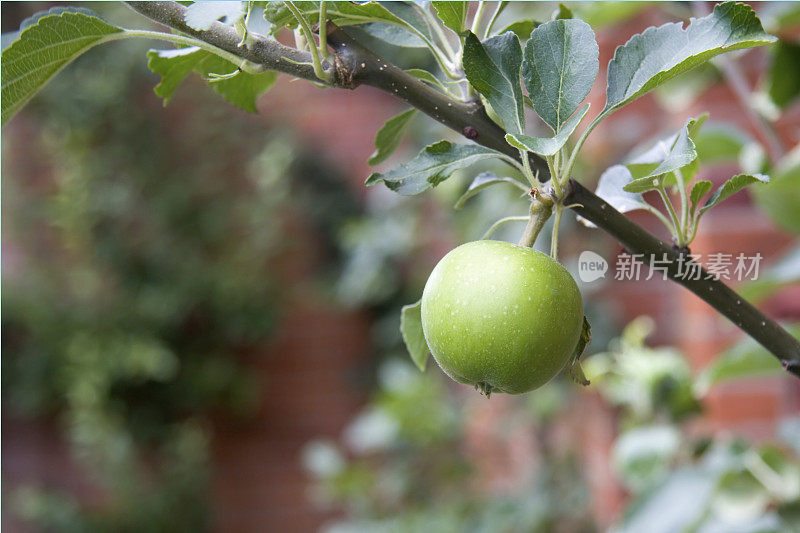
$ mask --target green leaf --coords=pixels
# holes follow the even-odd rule
[[[563,4],[559,3],[558,9],[553,13],[553,20],[568,19],[574,18],[572,10],[568,7]]]
[[[502,155],[495,151],[478,145],[468,145],[454,144],[448,141],[440,141],[424,148],[419,155],[410,161],[383,174],[374,172],[366,181],[366,185],[370,186],[382,181],[392,190],[403,195],[415,195],[437,185],[449,177],[457,170],[471,165],[478,161],[494,158]]]
[[[668,136],[660,138],[650,145],[647,149],[633,157],[626,158],[628,167],[635,180],[653,175],[659,175],[654,172],[669,156],[685,127],[687,138],[693,141],[698,134],[708,115],[705,113],[696,118],[689,119],[682,129]],[[688,183],[694,175],[699,167],[697,160],[699,156],[699,150],[695,149],[697,157],[687,165],[680,168],[684,178],[684,182]],[[663,176],[663,185],[677,185],[674,174],[669,173]],[[683,147],[687,151],[684,155],[688,156],[690,152],[682,141]]]
[[[726,2],[716,6],[710,15],[697,19],[693,18],[685,30],[682,23],[668,23],[656,28],[652,27],[634,36],[624,45],[617,48],[614,57],[608,67],[607,102],[602,115],[606,115],[653,89],[668,80],[724,52],[775,42],[776,38],[765,33],[752,7],[742,3]]]
[[[446,26],[455,32],[460,35],[465,29],[465,23],[468,7],[468,2],[464,1],[432,1],[431,4],[435,9],[439,17]]]
[[[579,18],[585,21],[594,28],[598,28],[613,25],[632,18],[643,10],[653,5],[646,2],[624,0],[622,1],[586,2],[581,4],[575,8]]]
[[[637,533],[645,531],[649,533],[669,533],[681,531],[687,531],[701,519],[707,511],[707,507],[717,482],[717,475],[697,468],[684,467],[673,472],[662,482],[642,495],[630,506],[621,526],[614,530],[618,533]],[[664,509],[670,509],[667,514]]]
[[[472,86],[485,97],[502,121],[507,132],[520,133],[524,132],[525,122],[522,92],[520,80],[520,72],[522,60],[522,51],[517,36],[511,32],[492,37],[482,44],[472,32],[467,32],[463,50],[463,66],[466,77]]]
[[[551,156],[558,152],[566,143],[568,139],[587,112],[590,104],[586,104],[576,113],[559,129],[557,134],[552,137],[544,138],[537,138],[524,135],[507,134],[505,138],[508,143],[517,148],[535,153],[542,156]]]
[[[13,43],[3,51],[0,61],[2,65],[2,124],[4,124],[56,74],[70,62],[95,45],[125,36],[125,31],[121,28],[108,24],[87,10],[73,11],[58,11],[42,16],[33,24],[24,29]]]
[[[698,153],[698,160],[704,165],[724,161],[736,161],[742,150],[752,139],[732,125],[715,123],[704,127],[700,134],[692,136]]]
[[[800,150],[795,150],[781,162],[777,169],[771,172],[771,182],[765,186],[755,188],[752,192],[759,207],[778,226],[796,234],[800,234]]]
[[[737,288],[740,295],[755,305],[776,293],[790,286],[800,284],[800,243],[759,275],[758,279],[751,280]]]
[[[421,300],[415,303],[404,306],[401,312],[401,323],[400,328],[402,337],[413,362],[421,372],[425,370],[429,354],[428,346],[423,333],[421,318]]]
[[[571,357],[571,361],[566,370],[569,377],[576,383],[583,386],[587,386],[591,383],[586,377],[580,363],[580,359],[591,340],[591,326],[585,315],[583,320],[581,333],[573,353]]]
[[[162,77],[161,81],[155,88],[156,95],[164,99],[164,104],[167,105],[177,87],[190,72],[195,71],[206,79],[211,74],[227,74],[237,71],[237,66],[211,53],[196,47],[190,47],[172,50],[151,50],[147,53],[149,69]],[[241,71],[234,76],[207,84],[230,103],[250,112],[256,112],[256,99],[273,85],[277,78],[277,72],[269,71],[257,74],[251,74]]]
[[[661,480],[669,470],[669,467],[679,450],[681,441],[681,434],[675,426],[654,424],[631,428],[620,435],[614,444],[612,455],[615,468],[626,485],[635,492],[639,492]]]
[[[239,1],[196,1],[188,6],[184,14],[184,19],[187,25],[192,28],[199,31],[208,30],[214,22],[223,19],[225,23],[232,25],[244,17],[243,3]]]
[[[401,26],[414,33],[420,34],[429,40],[431,39],[430,29],[425,21],[420,15],[414,6],[401,2],[365,2],[361,3],[344,1],[328,1],[327,6],[327,15],[329,20],[340,26],[365,24],[379,22]],[[293,15],[285,7],[282,2],[268,2],[264,12],[265,18],[274,25],[276,30],[287,26],[292,27],[296,25]],[[294,4],[312,25],[319,22],[319,2],[307,1],[298,1]]]
[[[430,72],[422,69],[413,68],[405,71],[407,73],[422,81],[443,91],[446,92],[447,90],[443,82]]]
[[[731,178],[715,191],[715,193],[710,197],[699,211],[698,215],[701,215],[722,201],[749,185],[755,183],[767,183],[770,181],[768,176],[760,174],[740,174]]]
[[[712,507],[716,515],[728,518],[730,522],[739,523],[749,521],[763,515],[769,503],[769,496],[764,487],[747,469],[730,470],[722,474],[712,500]],[[753,532],[764,531],[761,529],[754,529]]]
[[[599,179],[595,194],[604,200],[616,209],[622,213],[641,209],[650,210],[651,206],[645,202],[641,194],[628,192],[623,188],[633,179],[628,168],[622,165],[615,165],[605,170]],[[588,227],[596,227],[593,223],[585,219],[581,218],[581,222]]]
[[[518,38],[522,41],[529,39],[531,34],[535,28],[541,24],[541,22],[530,19],[525,19],[517,21],[510,24],[497,34],[502,34],[510,31],[517,35]]]
[[[695,183],[692,188],[690,193],[691,211],[693,214],[699,205],[701,199],[710,191],[713,186],[713,182],[706,180],[702,180]]]
[[[749,336],[744,339],[720,355],[702,371],[696,380],[693,389],[698,396],[704,396],[713,386],[750,377],[769,375],[780,375],[785,373],[780,361]],[[792,335],[800,338],[800,325],[787,328]]]
[[[795,99],[800,93],[800,44],[780,39],[774,48],[772,65],[769,72],[768,87],[768,92],[773,102],[780,107],[785,107]]]
[[[427,43],[416,34],[411,32],[407,27],[381,22],[374,22],[358,26],[365,34],[395,46],[410,48],[427,48]],[[352,36],[357,38],[357,34]]]
[[[517,180],[510,177],[499,177],[493,173],[489,172],[482,172],[473,179],[467,190],[458,200],[455,205],[455,209],[461,209],[467,200],[476,195],[485,189],[493,185],[501,183],[507,183],[513,185],[518,188],[527,193],[529,189],[527,186]]]
[[[374,142],[376,149],[368,160],[368,164],[374,166],[386,160],[397,148],[408,125],[415,115],[417,111],[414,107],[388,120],[384,125],[377,133]]]
[[[689,133],[690,120],[679,133],[666,156],[663,160],[650,170],[643,176],[635,179],[624,187],[626,191],[631,192],[640,193],[659,188],[664,185],[664,175],[680,169],[688,165],[697,158],[697,154],[694,144]]]
[[[589,25],[579,19],[560,19],[540,25],[534,29],[526,45],[522,73],[527,88],[537,114],[557,133],[589,93],[599,69],[598,48],[594,33]]]

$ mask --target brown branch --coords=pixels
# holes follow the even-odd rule
[[[591,221],[619,241],[633,254],[642,254],[645,259],[669,260],[667,267],[669,278],[693,292],[751,336],[777,357],[789,372],[800,377],[800,342],[719,280],[711,279],[687,280],[679,275],[680,252],[641,228],[610,205],[572,179],[564,200],[578,214]],[[504,141],[505,132],[488,117],[479,103],[457,101],[426,85],[359,44],[342,29],[328,23],[328,42],[335,51],[334,64],[325,66],[334,70],[330,86],[351,89],[361,85],[369,85],[396,96],[443,124],[477,143],[517,158],[519,152]],[[240,37],[233,28],[216,22],[206,31],[196,31],[186,25],[183,18],[185,7],[175,2],[128,2],[132,9],[155,21],[192,36],[267,68],[314,81],[319,81],[313,73],[310,54],[261,38],[255,38],[247,48],[237,47]],[[531,161],[543,180],[550,178],[542,158],[531,156]]]

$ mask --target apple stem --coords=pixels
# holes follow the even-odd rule
[[[537,189],[531,189],[531,196],[532,198],[530,210],[530,216],[524,232],[519,242],[519,246],[529,247],[533,247],[537,237],[548,218],[552,215],[553,201],[549,195],[539,193]]]

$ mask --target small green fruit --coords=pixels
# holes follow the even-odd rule
[[[563,266],[543,253],[504,242],[483,240],[461,245],[447,254],[433,270],[423,291],[421,311],[423,332],[429,348],[440,367],[452,378],[461,383],[473,385],[484,393],[501,392],[516,394],[536,389],[552,379],[569,361],[577,344],[583,324],[582,299],[575,281]]]

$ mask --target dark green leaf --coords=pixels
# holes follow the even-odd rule
[[[668,80],[719,54],[729,51],[761,45],[775,41],[775,37],[765,33],[752,8],[745,3],[726,2],[716,6],[712,14],[698,19],[692,19],[686,30],[681,23],[668,23],[656,28],[650,28],[632,37],[625,45],[618,47],[608,69],[607,101],[603,114],[607,114],[649,91]]]
[[[774,48],[772,65],[769,73],[768,90],[770,96],[774,103],[781,107],[785,107],[795,99],[800,93],[800,44],[780,39]]]
[[[471,85],[486,98],[502,121],[506,131],[513,133],[523,133],[525,125],[522,92],[520,81],[520,71],[522,60],[521,47],[515,33],[506,33],[490,38],[482,44],[472,32],[468,32],[464,41],[463,62],[464,72]]]
[[[781,521],[781,525],[785,528],[785,531],[795,533],[800,531],[800,501],[796,501],[783,504],[777,508],[777,513]]]
[[[75,11],[58,10],[52,14],[43,15],[21,32],[18,39],[2,52],[0,63],[2,63],[2,124],[4,124],[58,72],[74,59],[95,45],[125,36],[124,30],[109,24],[85,10]]]
[[[457,170],[469,166],[478,161],[499,157],[499,153],[487,148],[477,145],[466,145],[454,144],[448,141],[441,141],[430,145],[421,151],[419,155],[410,161],[383,174],[374,172],[366,181],[366,185],[373,185],[382,181],[391,189],[403,195],[415,195],[437,185],[449,177]]]
[[[535,153],[542,156],[551,156],[558,152],[566,143],[568,139],[587,112],[590,104],[586,104],[576,113],[560,128],[555,136],[546,138],[538,138],[522,135],[507,134],[505,138],[508,143],[517,148]]]
[[[556,133],[576,110],[590,91],[599,67],[598,48],[593,31],[589,25],[579,19],[568,19],[551,21],[536,27],[526,45],[522,73],[527,89],[537,113]]]
[[[523,41],[529,39],[532,32],[535,28],[541,24],[540,22],[530,19],[523,19],[512,23],[499,32],[497,34],[502,34],[510,31],[516,34],[519,39]]]
[[[211,74],[228,74],[237,71],[237,66],[211,53],[196,47],[190,47],[173,50],[150,50],[147,55],[150,70],[160,75],[162,79],[155,89],[155,93],[164,99],[165,105],[169,102],[176,88],[190,72],[195,71],[206,79]],[[276,81],[277,73],[272,71],[255,74],[250,74],[242,71],[232,77],[207,83],[213,89],[230,103],[250,112],[256,112],[256,98],[269,89]]]
[[[223,19],[225,23],[232,25],[244,16],[243,6],[242,2],[236,1],[197,1],[190,4],[184,14],[184,19],[187,25],[196,30],[208,30],[214,22]]]
[[[465,23],[468,6],[468,2],[464,1],[432,1],[431,3],[437,12],[438,16],[446,26],[455,32],[460,35],[465,29]]]
[[[421,318],[421,300],[415,303],[407,305],[402,308],[400,330],[405,344],[413,362],[420,370],[424,372],[429,355],[429,350],[423,332]]]
[[[398,147],[404,132],[411,120],[416,114],[417,110],[414,107],[388,120],[384,125],[377,133],[374,142],[376,149],[368,160],[368,165],[376,165],[386,160]]]
[[[467,190],[458,200],[455,205],[455,209],[461,209],[466,201],[490,186],[501,183],[507,183],[515,186],[524,192],[528,192],[528,187],[522,183],[510,177],[500,177],[490,172],[483,172],[474,178]]]
[[[749,185],[755,183],[767,183],[770,181],[768,176],[759,174],[749,175],[751,174],[740,174],[731,178],[715,191],[715,192],[706,202],[703,207],[699,210],[699,214],[701,215],[722,201]]]

